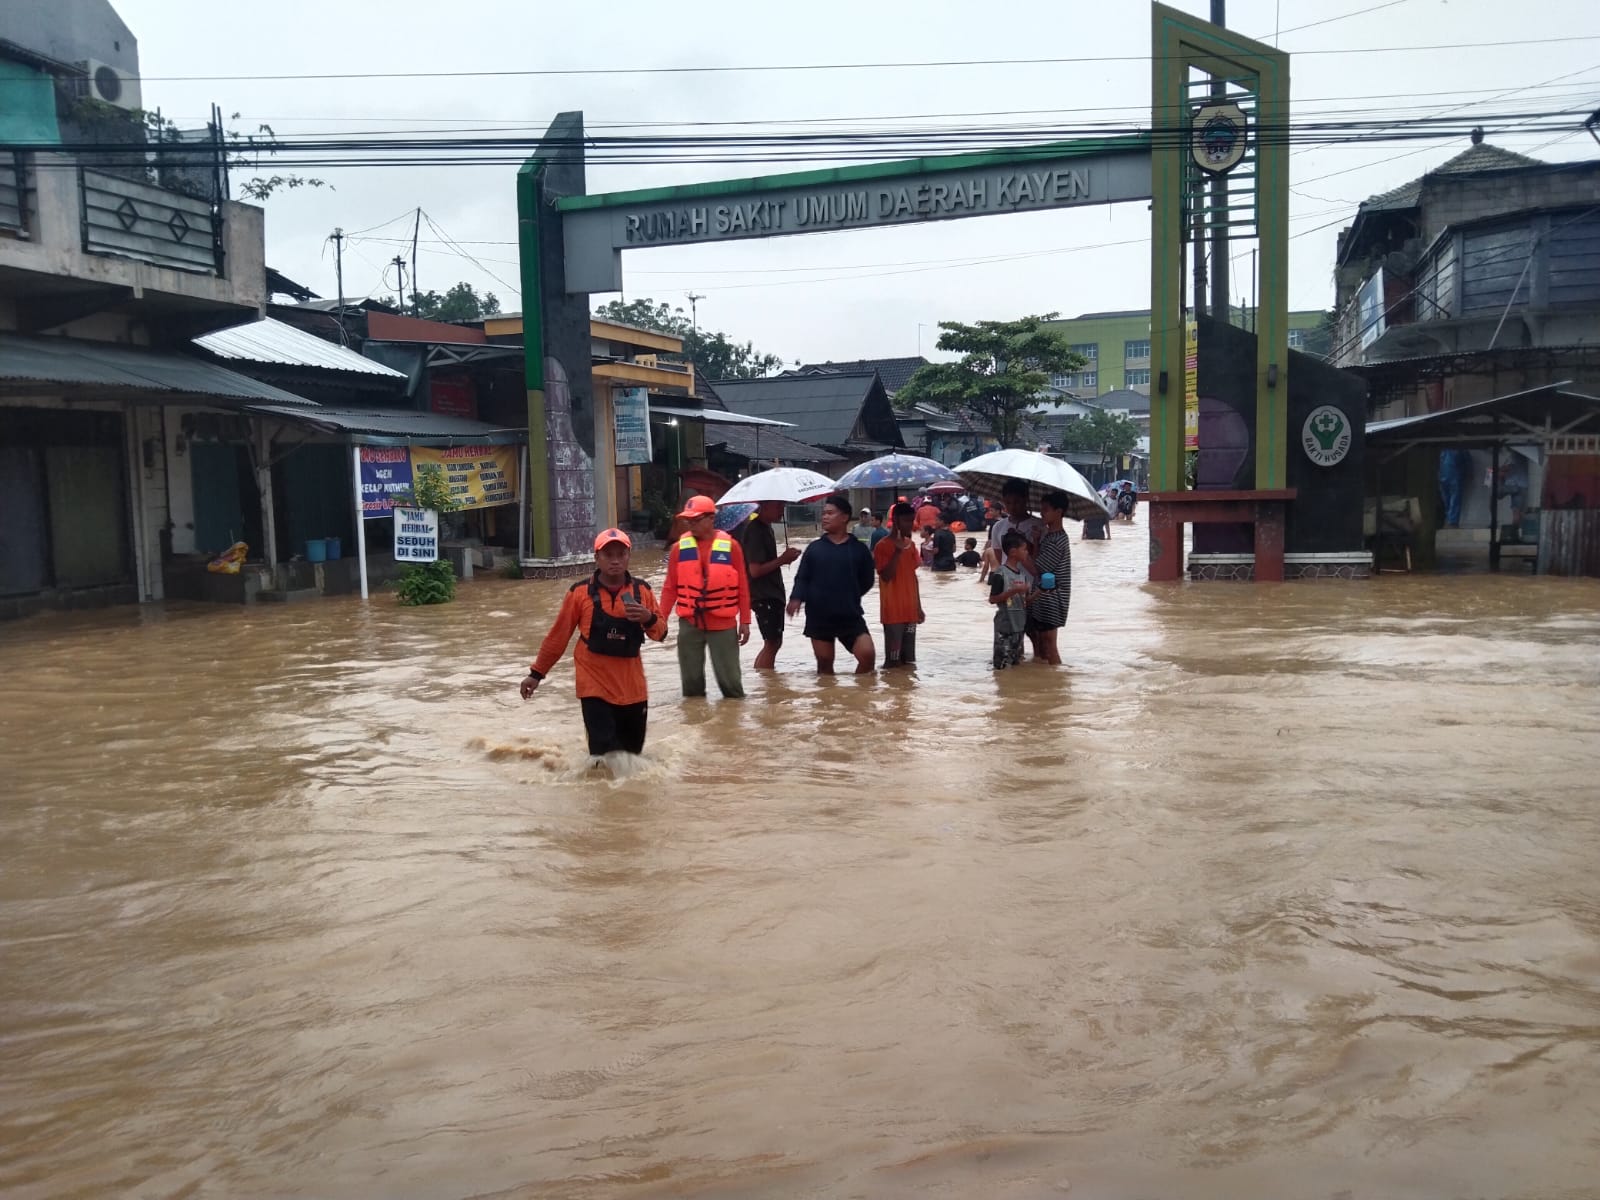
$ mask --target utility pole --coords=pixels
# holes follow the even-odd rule
[[[1231,325],[1231,301],[1229,289],[1229,238],[1227,222],[1228,184],[1226,174],[1216,174],[1210,182],[1210,219],[1212,223],[1211,246],[1211,306],[1213,318]],[[1210,0],[1210,21],[1221,28],[1226,26],[1226,0]],[[1214,78],[1211,88],[1211,96],[1214,103],[1223,100],[1226,94],[1226,85],[1222,80]]]
[[[420,205],[416,210],[414,221],[414,226],[411,261],[412,277],[412,291],[415,295],[419,290],[417,279],[417,264],[418,256],[417,252],[418,234],[421,216]],[[415,315],[416,305],[413,301],[413,315]]]
[[[390,261],[397,267],[398,272],[399,286],[398,306],[402,315],[405,311],[405,282],[406,260],[398,255]],[[413,303],[413,316],[415,307]]]
[[[706,297],[702,295],[690,292],[685,295],[691,304],[691,318],[692,328],[697,339],[698,334],[697,317],[697,301]]]
[[[342,243],[344,239],[342,228],[337,226],[329,238],[335,243],[336,261],[336,277],[338,296],[338,311],[341,315],[344,304],[344,298],[342,278]]]

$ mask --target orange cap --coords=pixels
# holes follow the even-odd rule
[[[716,514],[716,504],[710,497],[701,495],[691,498],[684,509],[677,514],[678,517],[691,520],[698,517]]]
[[[612,542],[620,542],[631,550],[631,540],[628,534],[617,528],[608,528],[597,535],[594,541],[594,550],[597,552]]]

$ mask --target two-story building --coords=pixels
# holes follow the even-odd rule
[[[1498,562],[1500,538],[1531,557],[1543,509],[1600,509],[1592,480],[1600,474],[1593,438],[1562,432],[1567,395],[1600,396],[1600,161],[1550,163],[1488,145],[1476,131],[1470,147],[1418,178],[1366,200],[1340,235],[1336,260],[1337,320],[1333,361],[1360,374],[1369,386],[1370,439],[1380,462],[1394,459],[1381,489],[1415,498],[1424,530],[1460,524],[1438,535],[1439,545],[1491,541],[1490,562]],[[1432,443],[1417,418],[1484,405],[1481,434]],[[1503,481],[1492,470],[1492,444],[1502,448]],[[1458,490],[1462,499],[1435,512],[1436,500]],[[1439,467],[1440,449],[1466,450],[1469,457],[1447,456]],[[1434,542],[1425,538],[1419,548],[1426,559]]]
[[[0,36],[0,75],[8,102],[0,108],[0,333],[0,612],[13,614],[51,605],[161,598],[164,554],[193,549],[194,529],[172,516],[196,508],[191,442],[251,402],[305,404],[299,397],[189,353],[192,337],[260,316],[266,299],[261,209],[227,199],[221,130],[215,126],[187,139],[182,157],[152,153],[139,101],[137,41],[106,0],[54,0],[51,4],[10,6]],[[259,497],[268,486],[268,467],[244,445],[243,470],[228,477]],[[229,532],[259,545],[265,531],[247,526]]]
[[[1076,371],[1052,376],[1051,384],[1080,397],[1090,398],[1128,390],[1150,395],[1150,313],[1147,309],[1086,313],[1077,317],[1049,322],[1044,326],[1063,338],[1086,363]],[[1289,312],[1289,347],[1306,353],[1325,354],[1323,327],[1326,315],[1318,309]],[[1234,308],[1229,323],[1238,328],[1251,329],[1255,313],[1249,307]]]

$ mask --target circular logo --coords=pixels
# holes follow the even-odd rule
[[[1207,104],[1196,112],[1191,122],[1193,158],[1197,165],[1210,173],[1223,173],[1238,165],[1245,153],[1247,141],[1247,118],[1242,109],[1235,103]]]
[[[1330,467],[1342,461],[1348,453],[1352,440],[1352,430],[1349,420],[1339,408],[1329,405],[1323,405],[1314,409],[1307,417],[1302,430],[1302,445],[1309,459],[1316,465]]]

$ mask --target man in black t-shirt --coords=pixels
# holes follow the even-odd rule
[[[819,674],[833,674],[835,642],[841,642],[857,660],[857,674],[870,673],[875,667],[875,647],[865,622],[861,599],[872,588],[876,574],[871,550],[849,533],[851,506],[848,496],[839,492],[824,501],[821,517],[822,535],[808,546],[796,571],[793,593],[786,612],[792,617],[806,606],[805,635],[811,640]]]
[[[784,635],[786,594],[781,569],[799,557],[799,549],[787,548],[780,554],[777,549],[773,525],[784,517],[784,504],[776,500],[760,503],[756,512],[739,532],[750,582],[751,605],[763,644],[753,663],[755,669],[772,669]]]

